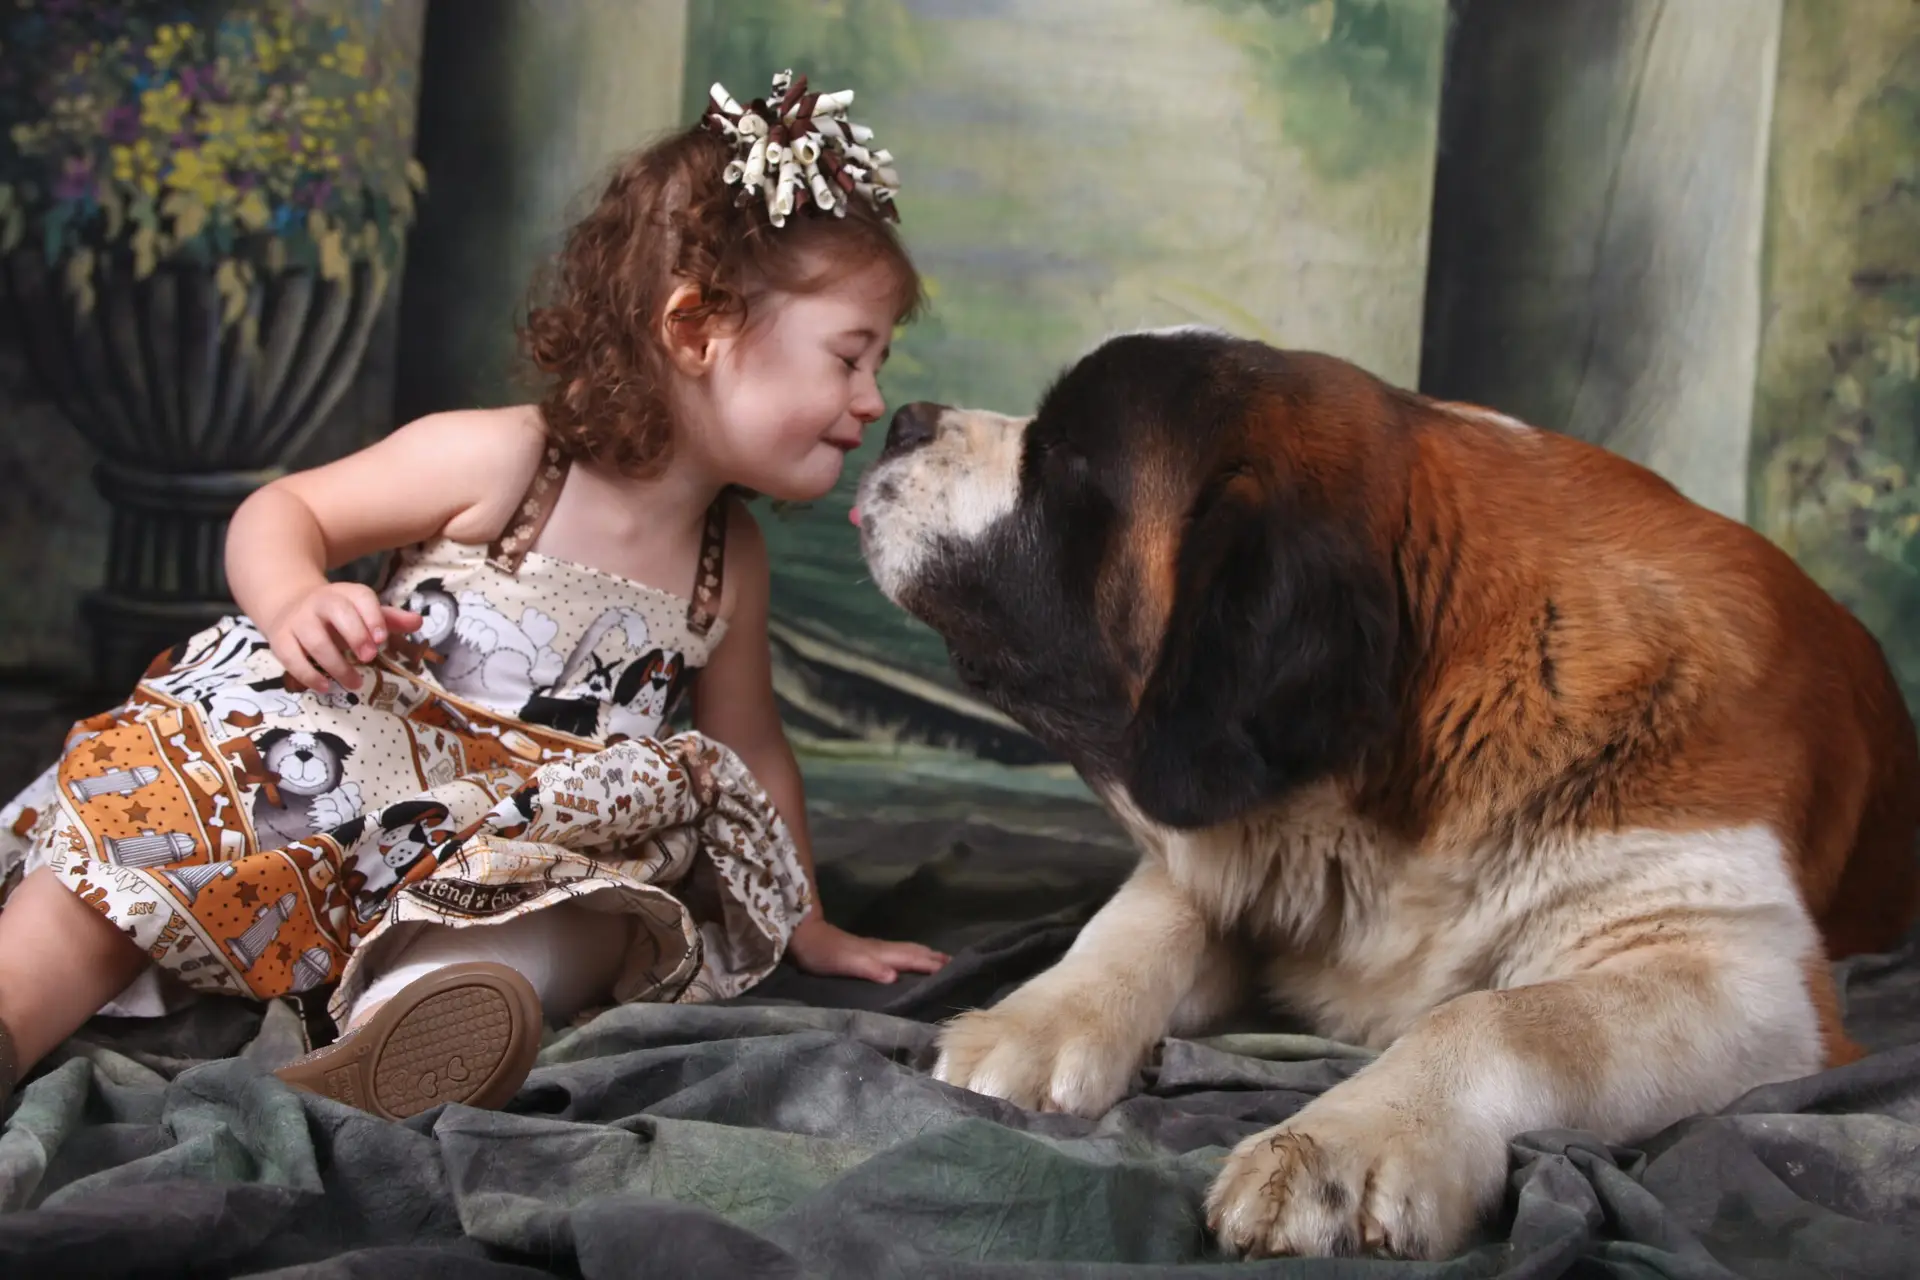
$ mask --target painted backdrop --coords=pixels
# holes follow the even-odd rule
[[[518,398],[511,336],[531,271],[619,153],[689,119],[714,78],[747,96],[783,65],[858,90],[857,112],[901,158],[906,233],[935,293],[931,316],[905,336],[885,383],[894,403],[921,396],[1022,410],[1058,366],[1112,329],[1195,320],[1347,356],[1388,377],[1484,402],[1647,462],[1693,496],[1778,540],[1875,630],[1917,708],[1920,704],[1920,14],[1908,0],[1616,0],[941,0],[443,0],[428,9],[418,152],[432,176],[400,297],[397,360],[380,354],[343,412],[335,449],[429,410]],[[959,698],[932,637],[884,603],[866,581],[845,518],[849,484],[810,510],[764,520],[775,547],[779,687],[817,795],[846,805],[967,805],[969,778],[1003,796],[1075,790],[1013,727]],[[34,481],[0,521],[1,667],[66,672],[82,647],[74,593],[98,578],[105,516],[85,476],[91,459],[24,380],[0,323],[0,458]]]
[[[1920,11],[1902,0],[1850,0],[1842,23],[1818,0],[1786,0],[1768,186],[1769,213],[1764,268],[1767,322],[1761,339],[1751,467],[1752,520],[1788,550],[1877,634],[1899,673],[1910,708],[1920,709],[1920,377]]]

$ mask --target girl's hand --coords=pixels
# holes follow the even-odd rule
[[[306,594],[273,623],[267,634],[273,652],[289,674],[317,692],[327,692],[332,681],[349,690],[359,689],[362,680],[354,662],[371,663],[391,634],[407,635],[424,624],[420,614],[384,605],[370,588],[362,584],[330,582]]]
[[[799,968],[815,975],[856,977],[883,984],[893,983],[901,972],[934,973],[944,966],[951,957],[919,944],[878,940],[854,935],[831,924],[816,912],[810,913],[793,932],[787,952]]]

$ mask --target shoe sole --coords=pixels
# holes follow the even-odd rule
[[[446,1102],[494,1110],[513,1098],[531,1069],[539,1048],[542,1018],[538,996],[523,975],[501,964],[475,961],[451,964],[409,984],[384,1004],[366,1022],[333,1044],[274,1073],[289,1085],[335,1099],[390,1120],[402,1120]]]

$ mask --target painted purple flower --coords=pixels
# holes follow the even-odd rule
[[[105,118],[105,133],[112,142],[124,144],[133,142],[139,135],[139,108],[132,104],[123,104],[110,109]]]
[[[80,199],[91,195],[95,186],[94,174],[89,160],[83,157],[69,156],[65,160],[61,174],[54,184],[54,198],[64,201]]]
[[[219,95],[217,76],[217,69],[211,66],[203,67],[184,67],[179,68],[179,77],[183,91],[190,99],[203,100],[216,99]]]

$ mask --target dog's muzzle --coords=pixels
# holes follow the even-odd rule
[[[911,452],[930,443],[937,437],[940,416],[945,411],[943,406],[927,402],[914,402],[903,406],[894,414],[888,429],[881,456],[881,460]]]

